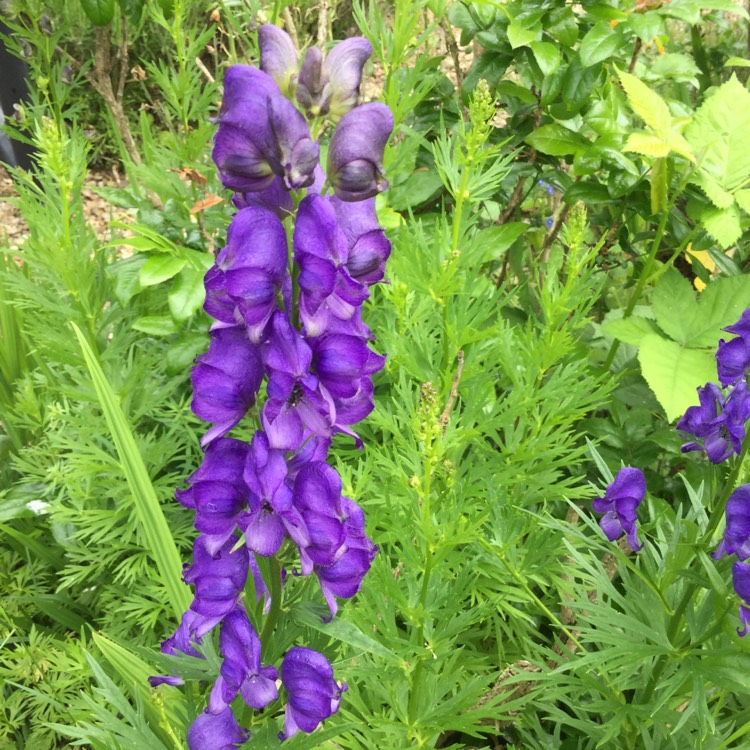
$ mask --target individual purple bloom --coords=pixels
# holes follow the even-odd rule
[[[265,190],[272,184],[275,175],[283,178],[286,189],[298,189],[311,185],[319,154],[319,144],[311,139],[304,117],[281,93],[271,77],[262,71],[248,65],[235,65],[227,70],[224,81],[224,93],[212,155],[218,167],[221,181],[227,187],[241,193]]]
[[[737,629],[738,636],[744,637],[750,628],[750,595],[750,564],[743,562],[734,562],[732,569],[732,573],[733,585],[736,593],[743,603],[739,608],[739,616],[743,626],[743,630]]]
[[[378,222],[374,197],[354,203],[343,201],[334,196],[330,200],[335,212],[338,225],[344,235],[348,249],[346,268],[350,276],[358,282],[369,285],[382,281],[385,271],[385,264],[391,252],[391,244]]]
[[[207,710],[196,718],[188,731],[187,737],[189,750],[234,750],[248,740],[250,735],[249,731],[240,727],[229,707],[217,713],[211,713]]]
[[[222,322],[228,324],[245,321],[249,339],[254,343],[258,343],[262,337],[269,319],[278,306],[277,301],[278,295],[288,275],[287,263],[288,257],[286,234],[280,219],[274,214],[264,208],[248,207],[238,212],[229,227],[226,245],[217,256],[215,267],[206,275],[206,311]]]
[[[341,694],[347,690],[347,684],[334,681],[333,668],[325,656],[313,650],[297,646],[289,650],[283,660],[281,670],[281,679],[288,696],[285,717],[284,732],[278,736],[283,740],[291,737],[301,730],[306,733],[310,733],[316,729],[320,723],[338,711],[341,699]]]
[[[710,460],[717,465],[734,453],[740,454],[745,434],[745,423],[750,415],[750,396],[746,383],[740,381],[725,400],[717,384],[709,383],[698,391],[700,405],[689,407],[677,426],[678,430],[691,434],[702,440],[703,444],[696,442],[688,442],[681,447],[683,452],[705,450]]]
[[[272,666],[261,666],[261,642],[247,615],[246,610],[240,605],[226,616],[222,625],[220,640],[220,651],[224,660],[218,677],[211,694],[208,710],[212,713],[219,713],[229,706],[239,692],[247,705],[257,710],[262,709],[279,697],[275,682],[278,677],[277,669]]]
[[[334,333],[312,340],[314,355],[313,366],[322,384],[334,398],[352,398],[360,389],[361,381],[370,375],[381,370],[385,362],[385,357],[377,354],[370,350],[365,339],[355,335]]]
[[[604,497],[595,497],[592,503],[592,507],[595,512],[605,514],[600,521],[600,526],[609,540],[614,541],[626,532],[628,544],[636,552],[643,547],[637,543],[636,510],[646,495],[646,483],[644,474],[640,469],[631,467],[624,467],[618,473],[615,479],[607,488]]]
[[[195,528],[204,535],[204,542],[208,552],[214,555],[234,532],[239,514],[247,505],[248,493],[242,475],[249,447],[245,442],[229,438],[220,438],[208,445],[200,468],[188,478],[188,489],[176,491],[175,496],[180,503],[196,511]]]
[[[156,687],[162,684],[167,684],[173,686],[180,686],[184,684],[184,680],[180,677],[169,675],[164,675],[160,676],[152,676],[148,677],[148,682],[151,687]]]
[[[743,312],[737,323],[726,327],[722,330],[737,335],[737,338],[728,341],[720,340],[716,355],[718,375],[721,383],[725,386],[731,385],[744,378],[750,366],[750,307]]]
[[[199,640],[226,616],[237,605],[246,583],[249,569],[249,553],[244,545],[232,551],[239,538],[232,536],[214,556],[207,550],[204,536],[197,536],[194,545],[194,560],[192,565],[186,568],[183,577],[185,583],[195,585],[194,600],[189,607],[203,618],[194,624],[193,637]]]
[[[302,575],[310,575],[314,565],[332,565],[344,541],[346,533],[341,493],[341,479],[335,469],[323,462],[310,462],[301,468],[295,480],[293,492],[293,503],[303,520],[307,539],[306,543],[300,543],[300,561]]]
[[[723,539],[712,556],[716,559],[720,559],[725,554],[735,554],[740,561],[744,561],[750,558],[750,484],[745,484],[736,488],[729,498],[726,507],[725,515],[726,519],[726,527]]]
[[[392,113],[386,105],[379,103],[368,103],[359,106],[345,114],[337,125],[329,144],[327,174],[336,194],[341,200],[349,202],[364,200],[373,197],[388,187],[383,175],[383,153],[394,124]]]
[[[249,207],[263,208],[272,211],[283,220],[294,213],[294,203],[291,193],[287,190],[281,177],[275,176],[269,186],[262,190],[256,192],[234,193],[232,200],[236,208],[241,209]]]
[[[208,619],[189,609],[182,616],[180,624],[173,635],[163,641],[161,645],[161,652],[169,655],[177,656],[181,653],[198,658],[203,658],[194,645],[200,643],[200,638],[194,635],[197,632],[208,632],[214,625],[204,628],[204,624]]]
[[[337,44],[325,59],[317,46],[308,49],[299,72],[296,93],[297,101],[310,117],[329,114],[336,120],[357,104],[363,68],[372,51],[372,47],[367,39],[360,37],[352,37]]]
[[[356,503],[347,497],[343,497],[341,503],[344,519],[345,540],[335,562],[327,566],[316,566],[315,570],[324,596],[329,607],[331,618],[336,615],[338,607],[336,597],[347,599],[352,597],[359,591],[363,579],[368,571],[377,552],[377,548],[365,534],[365,526],[364,513]]]
[[[290,36],[280,28],[272,24],[262,24],[258,30],[258,40],[260,55],[260,69],[271,77],[285,96],[290,97],[295,86],[298,72],[298,53]]]
[[[548,217],[545,221],[545,227],[549,229],[551,229],[554,224],[554,218],[552,217]]]
[[[204,447],[215,439],[224,435],[240,421],[254,402],[264,374],[262,361],[258,349],[248,338],[244,327],[229,327],[212,330],[208,352],[198,357],[191,373],[193,392],[192,409],[197,416],[205,421],[213,424],[200,442]]]

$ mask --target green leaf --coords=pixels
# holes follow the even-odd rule
[[[106,272],[114,281],[114,295],[120,305],[126,307],[131,298],[143,290],[140,281],[140,273],[143,266],[147,261],[147,256],[140,254],[136,254],[117,261],[107,267]]]
[[[653,320],[643,317],[637,316],[633,316],[625,319],[616,319],[605,322],[602,326],[603,332],[628,344],[639,346],[646,335],[659,333],[659,329]]]
[[[629,135],[628,139],[623,150],[625,151],[638,153],[650,157],[658,159],[665,157],[670,153],[670,145],[656,136],[643,132],[637,132]]]
[[[684,348],[677,343],[656,334],[647,334],[641,341],[638,356],[643,376],[659,402],[664,409],[669,421],[675,420],[683,414],[688,407],[697,403],[696,389],[708,382],[716,379],[716,366],[714,352],[710,351]]]
[[[649,43],[657,36],[663,32],[664,24],[664,19],[659,15],[655,13],[641,13],[635,12],[628,15],[626,22],[637,36],[644,42]]]
[[[157,567],[175,618],[179,620],[190,604],[191,596],[181,577],[182,562],[134,436],[116,396],[106,378],[96,355],[77,326],[71,323],[80,346],[110,432],[112,436],[132,497],[141,532]]]
[[[699,85],[698,78],[700,74],[700,70],[691,56],[681,53],[667,53],[657,56],[652,59],[647,75],[648,79],[667,79],[686,82],[693,84],[697,89]]]
[[[612,28],[608,22],[600,21],[591,28],[581,41],[579,53],[581,62],[584,67],[591,67],[597,63],[605,61],[617,53],[624,43],[624,39],[621,32]]]
[[[293,607],[290,613],[293,619],[300,625],[304,625],[349,645],[360,651],[376,655],[393,664],[401,663],[401,657],[381,643],[362,632],[357,626],[339,617],[327,623],[323,621],[323,617],[327,617],[330,613],[322,605],[306,602]]]
[[[137,330],[152,336],[166,336],[174,334],[179,330],[179,326],[172,317],[171,315],[153,315],[149,316],[140,316],[132,325],[133,329]]]
[[[735,197],[737,203],[742,210],[749,214],[750,214],[750,189],[744,189],[736,192],[734,197]]]
[[[541,36],[541,29],[528,29],[515,22],[511,22],[508,26],[507,33],[509,43],[513,49],[529,45]]]
[[[744,653],[735,647],[730,649],[720,649],[702,650],[695,666],[696,671],[705,676],[710,682],[736,694],[743,695],[750,695],[750,654]],[[736,608],[732,607],[731,611],[732,617],[736,617]]]
[[[540,68],[545,76],[549,76],[556,72],[560,66],[561,62],[561,54],[557,46],[548,42],[538,42],[534,41],[529,45]]]
[[[115,4],[114,0],[80,0],[81,5],[88,19],[95,25],[103,26],[109,24],[112,20],[114,16]]]
[[[724,64],[725,67],[750,67],[750,60],[748,59],[733,56],[728,59]]]
[[[661,140],[666,140],[669,136],[672,126],[672,117],[666,102],[637,77],[625,72],[620,72],[619,76],[630,103],[636,113],[654,132]]]
[[[141,269],[139,279],[141,286],[146,287],[159,284],[173,277],[181,271],[187,263],[186,259],[166,254],[158,254],[149,257]]]
[[[168,303],[171,314],[175,321],[182,322],[191,317],[203,304],[205,297],[205,291],[202,273],[188,266],[176,277],[168,294]]]
[[[560,124],[548,124],[538,128],[525,138],[526,142],[542,153],[554,156],[574,155],[585,149],[591,145],[587,139],[578,133],[572,131]]]
[[[128,22],[135,26],[140,22],[142,16],[144,5],[144,0],[118,0],[120,7]]]
[[[719,243],[723,249],[727,249],[737,241],[742,235],[742,229],[739,211],[735,204],[725,209],[713,208],[706,209],[701,215],[700,220],[704,227]]]

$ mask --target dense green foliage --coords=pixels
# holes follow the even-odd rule
[[[255,56],[258,19],[292,23],[300,41],[358,30],[372,41],[377,95],[393,110],[397,126],[385,159],[391,189],[378,199],[379,215],[394,245],[387,278],[367,303],[367,320],[388,363],[376,379],[376,409],[361,428],[364,453],[342,438],[333,448],[346,493],[366,509],[368,533],[380,549],[362,590],[329,625],[321,622],[320,596],[295,579],[274,639],[274,659],[299,639],[335,658],[336,675],[350,684],[340,711],[312,736],[297,735],[285,745],[302,748],[743,748],[750,732],[750,645],[738,637],[729,561],[712,561],[727,493],[747,476],[742,456],[714,467],[701,454],[682,454],[674,422],[696,400],[695,388],[715,378],[714,349],[722,333],[750,304],[747,231],[750,211],[750,93],[747,88],[747,15],[731,0],[653,2],[521,0],[506,3],[397,0],[392,4],[329,4],[321,24],[317,5],[193,0],[46,4],[38,0],[16,0],[16,46],[30,50],[32,98],[20,127],[39,149],[34,174],[14,170],[15,203],[30,228],[21,248],[4,246],[0,282],[0,690],[0,748],[184,748],[186,728],[203,707],[217,659],[170,659],[157,651],[190,597],[179,581],[179,561],[190,557],[192,517],[172,496],[199,462],[199,421],[190,413],[190,363],[207,346],[202,277],[224,240],[231,209],[210,161],[210,145],[225,65]],[[645,548],[639,553],[606,541],[589,506],[624,463],[645,470],[650,494],[638,512]],[[89,166],[116,161],[128,184],[97,189],[113,208],[108,237],[97,237],[84,215],[81,191]],[[249,747],[277,747],[278,716],[256,721]],[[176,670],[190,680],[186,689],[147,686],[146,677]],[[459,48],[472,50],[473,62],[451,79],[442,61],[459,58]],[[112,64],[108,102],[94,58],[105,51]]]

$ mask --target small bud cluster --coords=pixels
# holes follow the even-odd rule
[[[378,550],[367,536],[362,508],[342,494],[342,479],[326,460],[334,433],[344,433],[363,446],[352,427],[373,409],[373,376],[386,361],[369,347],[374,338],[360,316],[371,285],[382,280],[391,246],[377,220],[373,197],[388,186],[383,177],[383,152],[394,123],[389,109],[378,102],[356,106],[362,69],[372,49],[361,37],[340,42],[325,59],[317,48],[309,49],[300,68],[294,43],[281,29],[267,24],[259,29],[261,68],[238,64],[227,70],[213,153],[223,185],[235,192],[234,203],[238,210],[229,228],[226,245],[205,277],[205,309],[214,319],[208,351],[197,359],[192,374],[194,413],[210,425],[202,440],[204,461],[176,494],[178,501],[195,512],[194,560],[184,573],[185,582],[194,586],[194,599],[176,632],[161,647],[166,653],[200,655],[195,646],[219,624],[223,662],[206,709],[193,724],[187,737],[191,750],[230,748],[248,739],[229,706],[239,694],[246,705],[259,711],[278,698],[276,667],[261,665],[261,641],[244,607],[244,591],[250,575],[257,598],[265,598],[265,613],[273,616],[287,573],[276,566],[276,580],[264,580],[257,559],[277,556],[284,546],[297,550],[299,566],[294,575],[315,575],[333,618],[338,599],[355,595]],[[297,645],[286,653],[280,671],[287,698],[283,737],[312,730],[337,710],[345,685],[335,682],[331,665],[322,654]],[[226,435],[255,403],[264,382],[266,398],[260,409],[260,427],[249,443]],[[337,123],[328,147],[327,173],[318,164],[320,145],[312,136],[306,117],[315,125],[324,117]],[[178,677],[152,678],[152,682],[179,683]],[[289,234],[284,223],[295,221]]]

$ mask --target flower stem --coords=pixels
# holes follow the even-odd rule
[[[273,632],[281,610],[282,597],[281,574],[281,570],[278,560],[273,556],[269,561],[269,577],[268,586],[271,598],[271,605],[269,613],[264,624],[260,639],[262,644],[267,644],[269,638]]]

